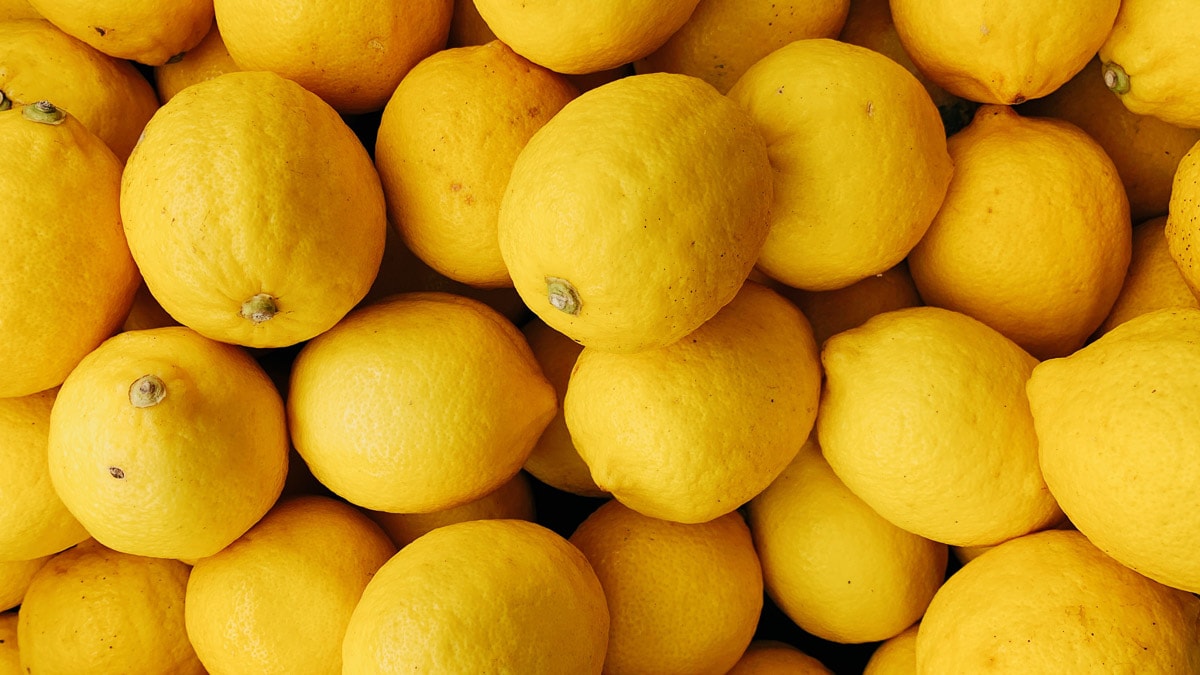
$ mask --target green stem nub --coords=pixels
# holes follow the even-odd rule
[[[129,389],[129,401],[135,408],[144,408],[151,407],[159,403],[167,395],[165,384],[158,376],[151,374],[146,374],[134,381]]]
[[[3,91],[0,91],[0,111],[6,111],[12,108],[12,101],[5,95]]]
[[[1131,83],[1128,75],[1121,66],[1113,63],[1105,63],[1102,67],[1104,82],[1107,88],[1114,93],[1120,95],[1126,94],[1130,89]]]
[[[42,124],[55,125],[61,124],[66,118],[66,113],[48,101],[42,100],[26,106],[22,109],[22,113],[25,119]]]
[[[265,293],[259,293],[246,300],[241,307],[240,316],[251,321],[256,324],[259,324],[269,320],[278,313],[278,308],[273,297]]]
[[[581,301],[577,292],[573,285],[565,279],[548,275],[545,279],[547,286],[547,295],[549,303],[558,310],[573,316],[579,314],[581,307]]]

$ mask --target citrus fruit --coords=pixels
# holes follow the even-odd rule
[[[518,328],[479,301],[444,293],[413,293],[396,295],[354,311],[333,328],[304,345],[293,364],[287,404],[292,441],[317,478],[339,496],[368,509],[406,513],[438,511],[472,501],[500,487],[518,471],[556,410],[554,389],[545,378]]]
[[[366,294],[379,268],[387,224],[380,180],[365,149],[334,110],[299,85],[268,72],[233,72],[190,86],[163,105],[146,126],[143,139],[131,157],[122,176],[121,212],[130,249],[152,294],[173,318],[212,339],[255,347],[287,346],[306,340],[330,328]]]
[[[299,0],[213,0],[215,16],[229,54],[241,69],[270,71],[294,81],[315,94],[343,114],[367,113],[382,108],[405,73],[423,58],[445,47],[453,8],[453,0],[405,1],[340,0],[315,3]]]
[[[21,669],[17,635],[18,616],[17,612],[2,612],[0,616],[0,675],[21,675],[25,672]]]
[[[51,484],[47,450],[51,411],[58,391],[49,390],[23,397],[0,398],[0,465],[5,466],[5,479],[0,484],[0,561],[20,561],[42,557],[58,552],[87,538],[88,533],[67,509]]]
[[[534,522],[535,514],[532,490],[525,473],[520,472],[496,489],[475,500],[447,509],[425,513],[393,513],[373,510],[367,514],[376,522],[398,547],[402,548],[426,533],[443,526],[464,521],[488,519],[518,519]]]
[[[753,638],[763,603],[762,573],[749,530],[739,513],[730,513],[705,523],[685,524],[644,516],[614,500],[609,500],[587,517],[569,539],[586,557],[603,587],[611,619],[607,653],[604,660],[605,673],[678,673],[723,675],[737,662]]]
[[[1200,531],[1200,517],[1191,506],[1194,493],[1200,489],[1200,423],[1193,411],[1200,406],[1200,359],[1194,344],[1200,337],[1200,308],[1167,308],[1131,318],[1068,357],[1046,361],[1036,366],[1028,383],[1028,396],[1039,441],[1041,466],[1047,485],[1072,523],[1100,549],[1123,564],[1164,584],[1194,592],[1200,591],[1200,561],[1192,554],[1191,543]]]
[[[1113,162],[1120,176],[1130,203],[1131,219],[1135,223],[1166,214],[1174,175],[1182,157],[1200,138],[1200,130],[1180,128],[1152,116],[1133,113],[1120,103],[1104,85],[1099,59],[1094,59],[1069,81],[1046,97],[1025,103],[1017,110],[1023,114],[1061,119],[1076,125],[1098,142]]]
[[[475,0],[475,7],[488,26],[497,37],[527,59],[560,73],[581,74],[614,68],[646,56],[660,46],[687,21],[697,4],[697,0],[637,0],[621,3],[595,3],[584,5],[556,0],[532,3],[515,0]]]
[[[634,64],[637,73],[672,72],[696,76],[712,84],[719,91],[725,94],[751,65],[774,50],[798,39],[836,37],[845,22],[850,4],[849,0],[816,1],[810,0],[766,1],[700,0],[686,22],[657,49]]]
[[[144,126],[159,106],[153,89],[132,64],[109,56],[66,34],[43,19],[0,22],[0,90],[6,98],[19,104],[29,104],[46,99],[74,116],[103,141],[123,161],[127,158]]]
[[[496,39],[495,35],[483,19],[475,5],[474,0],[454,0],[447,43],[448,48],[476,45],[481,45]]]
[[[935,83],[957,96],[983,103],[1014,105],[1049,94],[1075,75],[1095,55],[1115,23],[1120,0],[1069,0],[1052,4],[1026,0],[995,7],[984,0],[950,1],[891,0],[890,7],[899,39],[915,64]]]
[[[949,578],[934,598],[918,629],[915,648],[918,673],[1038,672],[1193,672],[1200,667],[1200,638],[1197,634],[1200,600],[1190,594],[1155,583],[1107,557],[1078,532],[1053,530],[1024,536],[1002,544],[969,563]]]
[[[731,303],[689,336],[667,347],[630,354],[604,352],[585,347],[579,355],[569,381],[563,407],[570,436],[597,485],[634,510],[652,517],[688,523],[704,522],[735,510],[763,490],[790,463],[814,425],[821,377],[816,346],[806,319],[791,303],[764,286],[748,281]]]
[[[1200,142],[1196,142],[1183,157],[1174,175],[1167,219],[1164,229],[1169,254],[1177,266],[1185,282],[1195,295],[1200,298],[1200,268],[1192,244],[1200,231]]]
[[[175,325],[179,325],[159,304],[143,282],[138,287],[130,308],[121,327],[122,331],[149,329]]]
[[[812,326],[817,345],[823,345],[827,338],[842,331],[860,325],[872,316],[886,311],[922,305],[921,301],[905,262],[901,263],[879,274],[872,275],[839,289],[823,291],[807,291],[776,283],[770,286],[799,307]]]
[[[591,476],[590,469],[579,455],[566,425],[563,403],[572,371],[583,347],[535,318],[522,325],[522,330],[544,374],[554,387],[558,402],[558,409],[554,417],[539,438],[523,468],[540,481],[557,489],[579,495],[590,497],[608,496],[606,492],[597,486]]]
[[[1128,201],[1116,168],[1100,146],[1076,126],[1060,120],[1019,116],[1010,106],[981,106],[971,124],[948,141],[956,171],[943,206],[924,237],[907,258],[910,271],[924,302],[969,314],[1002,333],[1039,359],[1065,355],[1081,346],[1109,312],[1122,286],[1131,254],[1131,228]]]
[[[916,641],[919,624],[915,624],[907,629],[882,643],[872,652],[862,675],[916,675]]]
[[[766,590],[775,603],[805,632],[837,643],[863,643],[889,639],[918,620],[944,578],[948,556],[947,546],[912,534],[887,521],[853,493],[836,477],[812,436],[793,461],[775,481],[748,504],[748,520],[763,567]]]
[[[341,645],[346,626],[362,592],[374,574],[395,552],[395,547],[381,529],[354,507],[327,497],[305,496],[282,500],[243,536],[216,554],[197,561],[188,578],[185,607],[185,620],[188,637],[209,674],[253,672],[265,674],[341,673]]]
[[[29,0],[0,0],[0,20],[36,18],[40,18],[40,16],[29,3]]]
[[[28,560],[0,561],[0,613],[19,606],[34,575],[52,556],[49,555]]]
[[[1055,523],[1061,514],[1038,469],[1038,440],[1024,387],[1037,361],[1008,338],[967,315],[935,307],[916,307],[879,314],[861,326],[828,338],[821,355],[826,379],[817,420],[818,442],[829,465],[848,488],[887,520],[922,537],[957,546],[997,543]]]
[[[34,10],[66,33],[115,58],[132,60],[151,66],[161,65],[174,56],[195,46],[204,36],[213,20],[213,3],[209,0],[172,0],[168,2],[143,0],[27,0]]]
[[[34,576],[18,613],[18,636],[23,672],[49,675],[104,672],[155,675],[166,672],[183,675],[205,673],[188,640],[184,622],[184,596],[190,568],[176,560],[151,558],[112,551],[93,540],[88,540],[51,558]]]
[[[729,92],[729,96],[748,111],[767,143],[775,184],[770,229],[757,266],[769,276],[788,285],[809,290],[832,290],[884,271],[900,263],[925,232],[941,204],[953,171],[938,110],[914,76],[889,58],[868,49],[824,38],[794,41],[762,58],[747,70]]]
[[[395,673],[420,671],[600,674],[609,634],[609,616],[600,582],[580,551],[546,527],[520,520],[476,520],[441,527],[412,542],[384,564],[368,584],[351,617],[342,648],[346,673]]]
[[[439,273],[467,284],[488,287],[512,285],[496,238],[500,203],[514,162],[531,135],[576,95],[564,77],[527,61],[497,40],[484,45],[443,50],[421,61],[404,76],[384,109],[375,145],[375,159],[385,194],[391,223],[398,227],[409,249]]]
[[[242,349],[205,338],[185,327],[169,327],[117,334],[88,355],[63,383],[51,412],[49,434],[50,477],[62,501],[94,538],[110,548],[137,555],[191,559],[212,555],[240,536],[265,514],[281,492],[287,465],[288,443],[283,401],[263,369]]]
[[[6,243],[0,250],[0,342],[7,346],[0,353],[0,397],[22,397],[57,386],[84,356],[119,328],[135,294],[139,275],[122,234],[118,200],[121,163],[109,148],[72,116],[46,101],[0,111],[0,143],[15,158],[0,175],[0,236]]]
[[[1191,128],[1200,127],[1200,101],[1197,97],[1197,69],[1200,59],[1191,47],[1194,39],[1192,29],[1200,18],[1200,5],[1182,0],[1122,0],[1114,25],[1097,52],[1103,64],[1102,75],[1105,84],[1130,111],[1142,115],[1151,115],[1171,124]]]
[[[208,80],[226,73],[241,70],[233,60],[226,48],[217,24],[214,22],[204,38],[193,48],[173,59],[153,69],[153,79],[159,100],[163,103],[168,101],[181,90],[192,84]]]
[[[768,225],[773,180],[765,146],[747,113],[700,79],[679,74],[653,73],[625,77],[587,92],[572,100],[532,136],[518,156],[500,206],[498,229],[501,254],[519,295],[544,322],[580,343],[603,350],[631,352],[665,346],[691,332],[733,298],[757,259]]]
[[[1167,239],[1164,233],[1167,217],[1161,216],[1138,224],[1133,227],[1131,262],[1122,288],[1108,315],[1096,333],[1102,334],[1133,317],[1155,310],[1172,307],[1200,308],[1200,303],[1190,289],[1170,253]]]
[[[753,641],[739,660],[727,675],[831,675],[831,671],[815,658],[790,645],[774,640],[758,639]]]

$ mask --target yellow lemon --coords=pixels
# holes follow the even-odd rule
[[[748,2],[741,0],[700,0],[686,22],[668,38],[663,45],[634,64],[636,72],[675,72],[700,77],[725,94],[748,68],[770,52],[798,39],[836,37],[846,20],[850,4],[849,0],[755,0]]]
[[[815,636],[838,643],[863,643],[889,639],[919,619],[945,576],[948,553],[947,546],[900,529],[874,511],[839,480],[821,454],[815,439],[811,437],[784,472],[748,505],[748,520],[762,564],[767,592],[775,602],[801,629]]]
[[[577,451],[566,424],[563,404],[572,371],[583,347],[535,318],[522,325],[522,330],[543,372],[554,387],[559,406],[554,418],[542,433],[526,461],[524,468],[538,480],[557,489],[588,497],[604,497],[608,494],[596,485],[589,468]]]
[[[748,110],[767,143],[775,185],[770,230],[757,265],[766,274],[790,286],[812,290],[837,289],[896,266],[923,235],[940,207],[951,177],[952,167],[938,110],[916,77],[892,60],[868,49],[825,38],[794,41],[759,60],[735,83],[728,96]]]
[[[281,492],[287,465],[288,441],[283,401],[263,369],[241,348],[212,341],[183,326],[120,333],[89,354],[61,387],[50,417],[49,446],[50,477],[62,501],[96,539],[110,548],[138,555],[191,559],[212,555],[243,534],[266,513]]]
[[[879,274],[870,276],[839,289],[823,291],[805,291],[776,283],[771,286],[798,306],[812,325],[814,337],[818,345],[822,345],[830,336],[860,325],[874,315],[888,311],[921,305],[922,301],[905,263],[901,263]]]
[[[763,603],[762,573],[749,530],[739,513],[731,513],[701,524],[682,524],[644,516],[611,499],[587,517],[569,539],[586,557],[598,577],[607,599],[611,625],[603,672],[618,675],[624,673],[676,673],[724,675],[739,660],[754,635]]]
[[[195,46],[204,36],[214,19],[212,0],[171,0],[166,2],[149,0],[28,0],[34,10],[66,33],[113,57],[135,61],[152,66],[160,65],[174,56]]]
[[[0,0],[0,20],[36,18],[40,18],[40,16],[34,8],[30,5],[29,0]]]
[[[144,138],[130,158],[122,178],[121,213],[130,249],[152,294],[172,317],[209,338],[255,347],[287,346],[306,340],[330,328],[365,295],[378,271],[387,227],[382,187],[365,148],[333,109],[295,83],[267,72],[231,72],[187,88],[165,104],[146,126]]]
[[[872,652],[862,675],[916,675],[916,639],[920,624],[915,624],[906,630],[883,642]]]
[[[153,88],[131,63],[109,56],[66,34],[43,19],[0,22],[0,90],[4,97],[19,104],[30,104],[42,100],[48,100],[74,116],[103,141],[123,161],[128,157],[146,123],[157,109],[158,101]]]
[[[934,598],[918,630],[915,648],[918,674],[1001,672],[1025,673],[1066,672],[1074,673],[1123,672],[1188,673],[1200,669],[1200,635],[1196,634],[1200,613],[1200,598],[1154,582],[1121,565],[1104,554],[1078,532],[1053,530],[1024,536],[1005,543],[966,565],[947,580]]]
[[[575,96],[575,90],[563,76],[531,63],[497,40],[484,45],[443,50],[419,62],[399,83],[384,109],[375,144],[375,159],[385,193],[390,221],[398,227],[409,249],[439,273],[467,284],[488,287],[512,285],[498,244],[497,225],[500,203],[515,160],[531,136]]]
[[[296,82],[316,94],[341,113],[352,114],[371,112],[382,108],[405,73],[420,60],[446,46],[453,5],[453,0],[423,0],[415,3],[402,0],[339,0],[314,3],[303,0],[213,0],[216,20],[229,53],[241,69],[271,71]]]
[[[233,60],[226,47],[217,24],[214,22],[204,38],[193,48],[173,59],[153,69],[153,79],[160,102],[165,103],[181,90],[190,85],[211,79],[226,73],[241,70]]]
[[[1132,318],[1159,309],[1177,307],[1200,308],[1200,303],[1190,289],[1175,261],[1171,256],[1165,232],[1167,217],[1162,216],[1135,225],[1133,231],[1131,260],[1125,281],[1113,306],[1097,333],[1102,334]]]
[[[1040,446],[1041,466],[1047,485],[1075,527],[1104,552],[1133,569],[1164,584],[1194,592],[1200,591],[1200,561],[1193,555],[1191,545],[1200,531],[1200,515],[1190,506],[1200,484],[1200,423],[1193,411],[1200,406],[1200,357],[1194,347],[1200,336],[1200,308],[1160,309],[1128,320],[1070,356],[1040,363],[1028,383],[1028,394]]]
[[[304,345],[292,367],[287,406],[293,443],[318,479],[346,500],[369,509],[406,513],[438,511],[474,500],[498,488],[519,471],[537,439],[556,411],[554,392],[517,327],[479,301],[444,293],[400,294],[354,311],[335,327]]]
[[[444,671],[449,672],[499,672],[580,675],[601,673],[609,632],[609,615],[602,587],[584,555],[559,535],[540,525],[519,520],[476,520],[441,527],[412,542],[384,564],[368,584],[350,619],[343,645],[344,672],[361,674]]]
[[[697,5],[697,0],[636,0],[619,3],[609,2],[582,4],[557,0],[530,3],[519,0],[475,0],[475,7],[488,26],[499,39],[529,60],[560,73],[581,74],[610,69],[646,56],[660,46],[685,23]]]
[[[1017,109],[1023,114],[1061,119],[1076,125],[1098,142],[1113,162],[1123,183],[1130,203],[1131,218],[1134,224],[1167,213],[1173,177],[1182,158],[1193,145],[1200,140],[1200,130],[1181,128],[1152,116],[1133,113],[1120,103],[1104,86],[1100,61],[1094,58],[1087,66],[1068,82],[1044,98],[1028,102]]]
[[[1008,338],[964,314],[929,306],[886,312],[827,340],[821,355],[826,377],[817,424],[819,444],[828,463],[847,487],[882,516],[905,530],[936,541],[959,546],[997,543],[1055,523],[1062,516],[1038,468],[1038,440],[1024,387],[1037,361]]]
[[[121,331],[139,330],[179,325],[161,306],[143,282],[138,287],[131,306],[121,327]]]
[[[6,109],[0,96],[0,141],[12,157],[20,157],[0,173],[0,236],[5,242],[0,251],[0,341],[6,346],[0,353],[0,397],[22,397],[57,386],[84,356],[118,329],[129,309],[140,279],[121,231],[119,204],[120,159],[76,119],[50,103],[42,102]]]
[[[726,675],[831,675],[832,671],[826,668],[820,661],[796,648],[776,640],[756,639],[750,645],[739,660]]]
[[[351,505],[326,497],[304,496],[281,501],[238,540],[214,555],[197,560],[188,579],[185,606],[186,632],[202,663],[210,674],[255,672],[265,675],[338,674],[342,667],[341,645],[347,623],[366,585],[378,569],[395,553],[395,546],[377,525]]]
[[[1079,72],[1104,42],[1115,21],[1121,0],[1067,0],[1055,3],[1028,1],[993,6],[985,0],[891,0],[890,7],[900,41],[916,65],[934,82],[957,96],[983,103],[1013,105],[1049,94]]]
[[[448,48],[485,44],[497,38],[483,19],[475,5],[474,0],[454,0],[447,43]]]
[[[1169,253],[1192,292],[1200,298],[1200,264],[1192,245],[1200,236],[1200,171],[1200,142],[1197,142],[1183,157],[1174,176],[1167,220],[1164,229]]]
[[[762,285],[748,282],[730,304],[689,336],[667,347],[628,355],[583,348],[571,374],[564,403],[566,425],[596,484],[630,508],[652,517],[688,523],[704,522],[735,510],[766,488],[793,458],[814,426],[821,379],[817,350],[808,322],[794,305]]]
[[[126,673],[130,675],[171,673],[181,675],[201,674],[205,672],[187,637],[184,620],[184,596],[190,568],[176,560],[150,558],[113,551],[90,539],[73,548],[56,555],[35,574],[17,616],[21,664],[25,673],[74,675],[80,673]]]
[[[1200,59],[1193,47],[1194,39],[1193,28],[1200,19],[1200,6],[1185,0],[1122,0],[1115,23],[1097,53],[1103,64],[1103,81],[1130,111],[1142,115],[1151,115],[1171,124],[1191,128],[1200,127],[1200,99],[1197,94]]]
[[[17,612],[2,612],[0,616],[0,675],[28,675],[21,667],[17,636],[18,616]]]
[[[23,561],[56,553],[87,538],[88,533],[62,502],[51,482],[48,460],[48,440],[51,412],[58,391],[49,390],[23,397],[0,398],[0,465],[5,466],[6,480],[0,484],[0,561]]]
[[[579,95],[534,134],[518,156],[500,206],[498,231],[501,254],[516,288],[529,307],[546,323],[582,344],[604,350],[630,352],[665,346],[691,332],[731,300],[750,272],[766,235],[772,190],[771,173],[765,145],[748,115],[702,80],[685,75],[656,73],[625,77]]]
[[[443,526],[472,520],[493,519],[517,519],[529,521],[535,521],[535,510],[531,486],[525,473],[519,472],[501,486],[479,498],[451,508],[425,513],[393,513],[373,510],[368,514],[384,531],[398,547],[402,548],[426,533]]]
[[[28,560],[0,561],[0,612],[4,612],[20,605],[25,593],[35,574],[52,556],[49,555]]]
[[[927,233],[908,258],[909,269],[925,303],[963,312],[991,326],[1040,359],[1065,355],[1082,345],[1108,313],[1121,289],[1130,259],[1132,231],[1127,196],[1116,169],[1099,144],[1069,122],[1047,118],[1022,117],[1008,106],[983,106],[969,126],[948,140],[956,171],[945,202]]]

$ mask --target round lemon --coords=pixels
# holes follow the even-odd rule
[[[28,560],[0,561],[0,612],[4,612],[20,605],[27,589],[35,574],[52,556],[49,555]]]
[[[193,48],[173,59],[153,69],[153,78],[158,97],[162,103],[166,103],[180,91],[190,85],[211,79],[226,73],[241,70],[233,60],[226,47],[217,24],[214,22],[204,38]]]
[[[771,286],[798,306],[812,325],[814,337],[818,345],[822,345],[830,336],[860,325],[874,315],[897,309],[918,306],[922,303],[906,264],[901,263],[877,275],[869,276],[843,288],[824,291],[805,291],[776,283]]]
[[[883,642],[872,652],[862,675],[916,675],[916,642],[919,624],[915,624],[906,630]]]
[[[525,473],[519,472],[501,486],[479,498],[451,508],[425,513],[395,513],[379,511],[371,511],[367,514],[377,523],[398,547],[402,548],[426,533],[443,526],[472,520],[493,519],[516,519],[535,522],[535,511],[532,489]]]
[[[1173,307],[1200,308],[1200,302],[1191,290],[1170,252],[1165,231],[1167,216],[1162,216],[1134,225],[1130,265],[1122,288],[1108,315],[1096,333],[1103,334],[1127,320],[1155,310]]]
[[[208,0],[57,0],[27,0],[33,9],[64,32],[115,58],[132,60],[151,66],[159,65],[195,46],[203,38],[214,18],[213,3]]]
[[[831,671],[815,658],[790,645],[775,640],[755,639],[727,675],[831,675]]]
[[[688,334],[730,301],[750,272],[766,236],[772,189],[771,171],[765,144],[747,113],[700,79],[679,74],[654,73],[626,77],[590,90],[571,101],[533,135],[518,156],[500,206],[498,228],[500,251],[515,286],[529,308],[550,326],[582,344],[604,350],[630,352],[664,346]]]

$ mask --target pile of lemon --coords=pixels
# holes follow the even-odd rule
[[[867,673],[1200,673],[1200,51],[1200,3],[1153,0],[990,3],[983,0],[639,0],[589,3],[527,0],[0,0],[0,352],[0,673],[515,673],[829,673],[855,669],[764,631],[765,608],[781,611],[810,645],[862,645]]]

